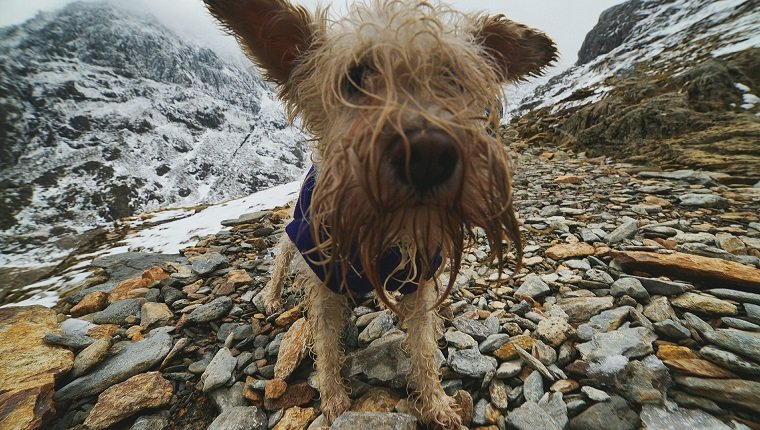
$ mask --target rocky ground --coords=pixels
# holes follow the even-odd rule
[[[440,342],[444,388],[458,399],[468,428],[493,429],[760,429],[760,221],[760,186],[729,176],[687,171],[655,172],[562,152],[524,149],[518,160],[515,195],[525,240],[525,270],[506,283],[488,261],[484,241],[469,250],[454,293],[441,309],[446,331]],[[317,429],[322,421],[300,296],[289,292],[284,312],[267,316],[261,310],[258,294],[268,280],[273,248],[287,219],[286,209],[245,215],[224,223],[229,227],[174,256],[131,253],[97,259],[101,272],[54,310],[38,307],[0,309],[0,428],[97,429]],[[355,309],[344,338],[348,356],[345,368],[353,389],[353,412],[338,419],[333,428],[415,429],[418,425],[404,383],[408,360],[401,350],[404,335],[395,317],[369,299]]]

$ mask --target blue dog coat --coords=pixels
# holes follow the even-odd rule
[[[362,297],[373,291],[372,284],[363,271],[358,256],[352,256],[348,271],[344,274],[339,262],[335,262],[330,266],[320,263],[325,261],[324,256],[317,250],[310,222],[309,210],[312,202],[312,196],[316,183],[317,168],[312,166],[303,183],[294,212],[294,219],[284,228],[287,234],[317,277],[332,291],[338,293],[346,293],[342,282],[345,276],[345,284],[352,295]],[[401,252],[397,247],[393,247],[382,254],[378,262],[380,280],[385,282],[385,288],[389,291],[398,291],[404,294],[414,293],[420,281],[421,273],[417,273],[415,278],[410,280],[411,267],[397,268],[402,260]],[[438,250],[431,265],[431,268],[425,279],[430,279],[440,266],[442,259]],[[421,267],[421,258],[417,256],[417,267]]]

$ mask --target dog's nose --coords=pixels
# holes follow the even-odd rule
[[[443,184],[452,176],[459,161],[459,156],[456,143],[450,135],[439,129],[424,129],[405,132],[408,143],[408,148],[400,137],[394,142],[392,150],[390,151],[391,163],[399,180],[410,185],[418,192],[424,193],[439,185]]]

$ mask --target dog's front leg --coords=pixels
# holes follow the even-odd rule
[[[286,233],[283,233],[277,246],[278,252],[273,265],[271,279],[264,289],[262,293],[265,311],[270,315],[278,311],[282,308],[282,298],[281,298],[284,281],[286,276],[296,249],[293,243]]]
[[[342,333],[347,321],[347,306],[345,297],[331,291],[315,278],[308,285],[309,292],[308,317],[314,342],[313,347],[321,401],[321,409],[329,424],[352,405],[346,386],[341,376],[341,371],[344,360],[344,352],[340,341]]]
[[[441,385],[439,369],[435,359],[437,347],[438,328],[439,320],[432,307],[436,303],[437,293],[432,283],[421,284],[416,293],[404,296],[401,302],[401,309],[404,315],[408,334],[405,348],[409,351],[411,358],[411,365],[409,377],[409,382],[414,384],[420,413],[422,420],[429,424],[433,424],[445,429],[458,429],[461,425],[461,418],[454,408],[454,400],[445,393]]]

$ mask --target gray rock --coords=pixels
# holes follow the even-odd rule
[[[447,331],[444,335],[446,342],[450,345],[458,349],[470,349],[475,347],[479,344],[470,336],[457,330],[453,330],[451,331]]]
[[[628,317],[631,309],[634,309],[629,306],[622,306],[620,307],[604,311],[590,319],[588,323],[581,324],[578,328],[577,333],[579,338],[586,341],[591,340],[594,335],[598,333],[605,333],[616,329],[622,325]]]
[[[699,184],[704,185],[709,183],[713,180],[707,173],[690,170],[677,170],[675,171],[647,171],[638,173],[638,176],[642,178],[655,178],[664,179],[679,180],[694,184]],[[653,186],[665,191],[660,191],[660,193],[669,191],[671,187],[664,185],[658,185]]]
[[[370,322],[358,336],[358,339],[361,344],[367,344],[378,338],[392,328],[394,324],[393,319],[389,311],[384,311]]]
[[[207,393],[227,383],[230,379],[235,368],[237,361],[231,354],[228,348],[221,348],[216,354],[206,368],[200,379],[203,384],[203,392]]]
[[[760,305],[757,305],[749,303],[743,303],[743,306],[749,320],[754,322],[760,324]]]
[[[271,214],[271,210],[263,210],[250,213],[242,214],[238,218],[234,219],[229,219],[223,220],[219,223],[224,226],[233,226],[245,224],[253,224],[258,222],[262,220]]]
[[[216,252],[208,252],[208,253],[191,257],[188,259],[194,272],[201,276],[209,274],[220,267],[228,265],[229,263],[228,259],[222,255]]]
[[[709,379],[686,376],[684,377],[676,377],[676,383],[688,392],[714,400],[720,403],[725,403],[737,406],[751,410],[756,410],[758,404],[760,404],[760,382],[737,379]]]
[[[616,386],[620,394],[629,401],[636,404],[662,404],[664,400],[665,396],[661,389],[670,385],[670,375],[667,369],[661,361],[654,356],[650,356],[642,362],[635,360],[628,363],[622,371],[617,374]]]
[[[650,303],[645,306],[642,314],[653,322],[660,322],[669,319],[673,319],[677,318],[675,313],[666,296],[658,296],[650,300]]]
[[[220,319],[228,315],[233,306],[232,299],[226,296],[222,296],[217,298],[206,304],[204,304],[194,309],[187,317],[187,321],[193,323],[204,323]]]
[[[489,401],[484,398],[482,398],[474,405],[473,412],[472,424],[481,425],[486,425],[486,409],[490,407]]]
[[[166,430],[169,426],[170,411],[162,411],[157,413],[148,415],[141,416],[135,420],[134,424],[130,428],[129,430]]]
[[[704,232],[692,233],[680,232],[673,238],[678,244],[691,243],[699,243],[708,245],[712,245],[716,243],[716,237],[709,233]]]
[[[604,286],[605,288],[612,284],[614,280],[610,274],[602,270],[598,269],[590,269],[584,272],[584,280],[587,284],[590,280],[590,282],[599,286]]]
[[[80,352],[75,358],[73,366],[70,375],[71,378],[77,378],[83,375],[91,368],[97,364],[106,357],[111,346],[112,342],[111,337],[105,337],[96,340],[95,342]]]
[[[85,335],[69,335],[65,334],[49,333],[44,336],[43,339],[46,343],[67,347],[76,351],[83,349],[93,344],[95,340]]]
[[[90,373],[71,382],[57,391],[54,397],[57,402],[64,402],[96,395],[111,386],[120,383],[133,376],[144,372],[159,364],[172,348],[172,338],[164,331],[154,330],[147,338],[128,345],[115,355],[105,360]]]
[[[620,242],[633,236],[637,232],[638,228],[638,223],[635,219],[628,217],[623,217],[623,223],[610,233],[604,238],[606,242],[612,244]]]
[[[244,383],[239,381],[235,383],[232,387],[221,387],[212,391],[209,396],[219,412],[223,412],[234,407],[243,406],[248,405],[243,395]]]
[[[169,286],[162,286],[160,290],[163,298],[163,302],[170,306],[175,302],[184,298],[185,298],[185,294],[180,290],[176,288]]]
[[[621,329],[606,333],[599,333],[593,336],[591,341],[577,345],[577,349],[585,361],[598,361],[610,356],[622,355],[628,358],[637,358],[653,353],[652,343],[658,338],[655,334],[649,330],[643,327],[630,328]]]
[[[544,408],[540,407],[537,403],[531,402],[526,402],[518,408],[512,411],[507,415],[506,420],[508,428],[519,430],[563,430],[560,426]]]
[[[483,378],[488,372],[496,370],[498,362],[495,358],[483,355],[475,348],[472,349],[455,351],[450,354],[448,360],[448,365],[456,372],[462,375],[477,378]]]
[[[642,406],[641,418],[644,428],[651,429],[687,429],[732,430],[732,427],[730,427],[718,419],[707,413],[697,409],[681,409],[670,401],[666,407],[662,406],[649,404]]]
[[[681,340],[687,339],[691,337],[690,331],[683,325],[679,322],[669,319],[653,324],[657,333],[670,339]]]
[[[406,414],[394,413],[366,412],[358,412],[348,411],[337,417],[330,428],[332,430],[380,429],[387,430],[417,430],[417,420],[414,416]]]
[[[729,317],[722,317],[721,320],[722,323],[729,327],[741,330],[752,331],[760,331],[760,325],[747,321],[743,320],[739,318]]]
[[[753,304],[760,305],[760,294],[741,291],[731,289],[721,288],[714,289],[710,289],[706,291],[712,295],[722,299],[726,299]]]
[[[559,307],[568,315],[570,323],[578,323],[585,322],[594,315],[596,315],[605,310],[613,308],[614,304],[614,299],[610,296],[605,297],[582,297],[560,298],[558,302]]]
[[[591,400],[595,402],[603,402],[610,399],[610,395],[603,391],[590,386],[583,386],[580,391],[587,396]]]
[[[514,294],[528,296],[535,299],[546,295],[551,292],[550,288],[539,276],[533,275],[528,275]]]
[[[266,430],[268,421],[265,413],[255,406],[237,406],[222,412],[210,425],[206,430]]]
[[[710,325],[692,313],[686,312],[683,316],[685,321],[687,325],[695,330],[700,334],[703,335],[714,330]]]
[[[640,425],[640,420],[638,415],[628,404],[624,399],[618,396],[613,396],[606,402],[596,403],[569,421],[569,430],[637,430]]]
[[[544,394],[543,378],[540,373],[535,369],[525,380],[523,386],[523,394],[527,402],[533,402],[537,403],[541,398]]]
[[[93,321],[96,324],[116,324],[120,325],[125,323],[127,318],[131,316],[138,316],[142,305],[147,300],[140,298],[131,298],[117,301],[111,304],[105,309],[94,314]]]
[[[458,317],[453,320],[452,325],[462,332],[471,336],[479,342],[485,340],[491,333],[489,329],[482,323],[478,321],[467,318]]]
[[[510,336],[504,333],[491,334],[487,339],[480,343],[478,347],[481,353],[485,354],[492,352],[496,350],[502,346],[508,341]]]
[[[704,333],[704,336],[712,343],[716,344],[736,353],[744,356],[756,362],[760,363],[760,334],[733,329],[717,329]]]
[[[663,295],[667,296],[680,294],[687,291],[694,289],[693,285],[680,282],[668,281],[659,279],[625,275],[626,278],[632,278],[638,280],[649,293],[651,295]]]
[[[500,364],[496,371],[496,377],[502,379],[507,379],[515,376],[521,372],[523,366],[522,360],[510,360],[512,361],[507,361]]]
[[[634,278],[620,278],[611,285],[610,292],[613,297],[620,297],[624,295],[627,295],[640,302],[647,302],[650,298],[650,294],[643,286],[639,280]]]
[[[568,409],[561,392],[557,392],[555,393],[545,393],[543,397],[539,400],[538,405],[549,414],[560,427],[564,429],[568,423]]]
[[[685,194],[678,197],[681,204],[685,206],[701,207],[706,208],[725,208],[729,206],[729,203],[727,199],[714,194]]]
[[[726,351],[710,346],[705,346],[699,350],[701,356],[706,359],[735,372],[760,377],[760,365],[745,359],[731,352]]]

